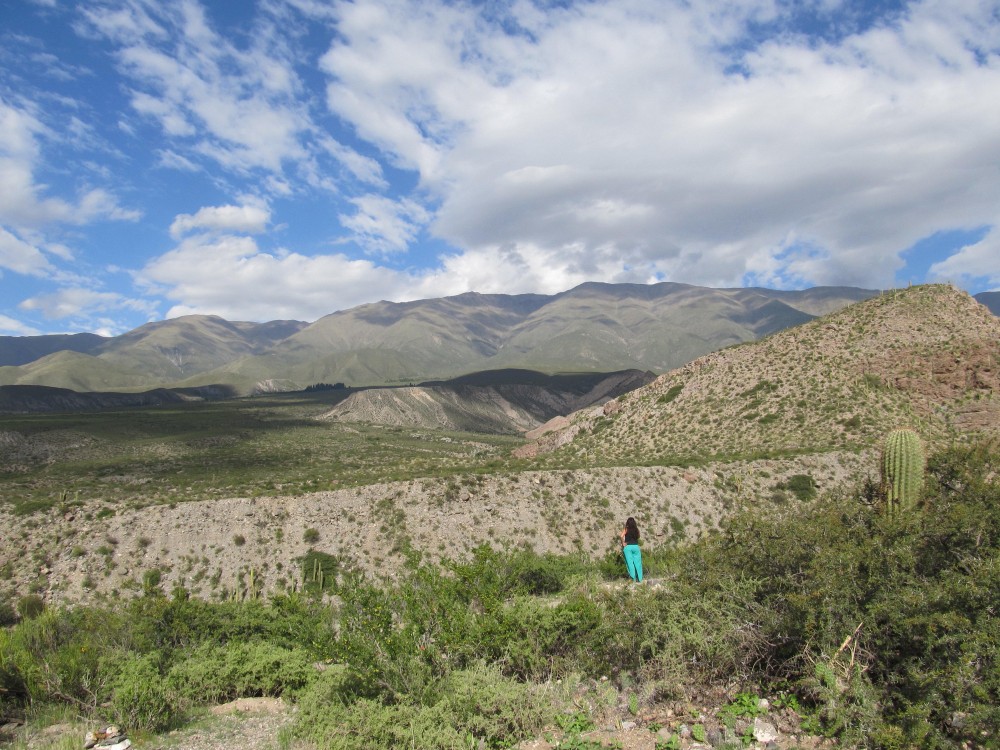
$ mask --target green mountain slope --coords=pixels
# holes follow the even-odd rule
[[[0,385],[42,385],[79,391],[102,391],[144,389],[150,379],[148,374],[129,367],[127,362],[109,362],[96,356],[70,351],[60,351],[19,367],[0,367]]]
[[[326,316],[262,355],[245,359],[185,382],[189,385],[213,382],[250,382],[271,377],[304,385],[317,382],[345,382],[351,385],[410,384],[430,379],[448,379],[471,371],[519,368],[549,372],[614,371],[631,368],[661,372],[728,345],[749,340],[812,318],[812,311],[840,307],[871,296],[875,292],[843,288],[822,288],[797,292],[774,292],[770,290],[720,290],[668,283],[650,285],[589,283],[555,296],[465,294],[447,298],[406,303],[381,302]]]
[[[809,320],[812,316],[871,296],[875,292],[848,288],[822,288],[793,292],[758,289],[712,289],[669,283],[646,285],[589,283],[557,295],[487,295],[471,293],[451,297],[403,303],[379,302],[328,315],[310,325],[289,320],[262,324],[234,323],[212,316],[190,316],[149,324],[107,341],[92,353],[104,363],[99,378],[88,380],[87,369],[72,373],[24,365],[25,370],[5,374],[3,382],[61,386],[72,380],[83,391],[229,384],[245,394],[257,390],[292,390],[321,382],[344,382],[353,386],[410,384],[432,379],[447,379],[474,371],[520,368],[549,372],[611,372],[629,368],[662,372],[727,345],[742,342]]]
[[[61,351],[72,351],[88,354],[97,353],[108,338],[88,333],[78,334],[63,334],[39,336],[0,336],[0,366],[17,366],[27,364],[48,355]]]
[[[165,321],[150,323],[113,339],[104,346],[98,356],[109,364],[146,373],[159,383],[180,381],[192,375],[219,367],[227,363],[262,351],[301,328],[304,323],[277,321],[264,324],[233,323],[216,316],[191,315]]]

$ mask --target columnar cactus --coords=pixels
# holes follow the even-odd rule
[[[922,443],[916,432],[909,428],[895,429],[886,436],[882,457],[882,480],[889,508],[892,513],[913,508],[919,497],[923,482],[925,462]]]

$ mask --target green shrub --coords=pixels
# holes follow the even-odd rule
[[[225,644],[231,641],[248,642],[264,642],[289,649],[308,648],[315,658],[326,658],[332,654],[333,634],[330,627],[331,613],[302,597],[290,595],[273,597],[270,601],[250,600],[243,602],[209,602],[193,598],[169,600],[163,597],[138,599],[125,605],[125,613],[131,620],[142,649],[168,651],[191,648],[203,643]]]
[[[11,626],[17,623],[19,619],[19,616],[14,606],[7,602],[0,602],[0,628]]]
[[[111,611],[104,613],[88,608],[69,610],[49,608],[33,619],[23,620],[5,634],[0,653],[0,670],[4,686],[16,700],[33,703],[57,700],[83,710],[92,710],[104,693],[109,674],[100,668],[101,660],[118,646],[130,644],[127,624],[117,612]]]
[[[303,727],[302,736],[329,750],[397,750],[401,748],[433,748],[437,750],[466,750],[475,746],[471,737],[464,735],[453,723],[454,718],[445,702],[429,706],[405,704],[384,704],[378,701],[364,698],[348,704],[333,704],[325,707],[321,715],[312,714],[302,717]]]
[[[318,550],[310,549],[300,560],[305,590],[313,594],[317,594],[327,591],[337,591],[337,576],[342,568],[340,558]]]
[[[297,692],[306,686],[316,675],[311,656],[302,649],[289,649],[262,642],[230,642],[224,645],[204,644],[196,648],[170,669],[167,678],[170,688],[188,704],[197,705],[230,701],[241,697],[280,696]]]
[[[488,747],[507,747],[514,741],[531,736],[550,721],[555,712],[555,704],[543,688],[504,677],[498,668],[481,663],[467,669],[453,672],[444,679],[440,691],[455,717],[456,725],[465,733],[485,742]]]
[[[169,696],[169,691],[159,671],[157,655],[118,654],[104,663],[101,667],[106,670],[114,670],[115,674],[110,683],[110,697],[108,705],[113,721],[118,725],[132,731],[156,732],[169,727],[175,716],[175,708]]]
[[[676,384],[666,391],[665,393],[658,397],[657,402],[661,404],[668,404],[675,400],[676,398],[684,388],[684,384]]]
[[[315,680],[300,696],[295,733],[324,747],[345,749],[362,747],[377,750],[403,747],[452,748],[466,750],[479,744],[491,748],[510,747],[519,740],[536,734],[555,715],[552,702],[543,689],[504,678],[496,668],[483,665],[453,672],[441,680],[428,702],[387,703],[358,694],[360,686],[349,668],[334,664]]]
[[[41,596],[34,594],[29,594],[20,598],[17,603],[17,611],[20,617],[24,619],[32,619],[40,615],[45,610],[45,603]]]
[[[163,594],[159,588],[162,578],[162,571],[158,568],[154,568],[144,572],[143,577],[143,590],[147,595],[158,594]]]
[[[810,698],[826,730],[849,742],[869,743],[872,736],[899,737],[901,746],[949,746],[982,732],[997,733],[1000,723],[1000,630],[989,613],[1000,607],[1000,460],[988,446],[947,450],[929,461],[925,509],[919,514],[884,514],[877,505],[866,503],[861,489],[822,501],[791,514],[772,518],[759,513],[737,515],[718,539],[690,550],[688,577],[722,589],[752,574],[757,582],[754,596],[764,639],[774,645],[762,656],[756,679],[798,681]],[[816,664],[827,666],[837,678],[813,671]],[[964,717],[961,730],[951,722],[957,710]]]
[[[793,493],[799,500],[804,502],[813,499],[816,495],[816,486],[815,481],[811,475],[807,474],[796,474],[789,477],[784,487]]]

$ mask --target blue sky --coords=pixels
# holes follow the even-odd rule
[[[219,314],[231,320],[316,319],[328,313],[381,299],[399,301],[463,293],[555,293],[589,281],[795,288],[836,284],[881,288],[946,280],[974,293],[1000,286],[1000,3],[981,0],[911,2],[610,0],[570,1],[244,0],[0,0],[0,335],[89,331],[115,335],[149,321],[193,313]]]

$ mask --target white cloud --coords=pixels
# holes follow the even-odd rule
[[[525,246],[515,246],[463,253],[444,258],[441,268],[431,271],[400,271],[338,254],[309,257],[296,253],[269,254],[261,251],[253,237],[195,235],[183,240],[176,248],[149,263],[139,274],[139,283],[176,302],[168,311],[167,318],[188,314],[216,314],[231,320],[267,320],[289,318],[311,321],[335,311],[352,307],[378,299],[398,301],[454,295],[473,289],[486,293],[559,292],[594,278],[645,283],[651,281],[648,275],[620,271],[611,255],[596,264],[596,268],[569,268],[557,262],[558,252]]]
[[[128,102],[102,122],[117,123],[115,149],[102,144],[94,100],[62,101],[59,121],[43,98],[0,101],[0,257],[0,266],[50,275],[52,263],[72,261],[80,225],[101,219],[136,220],[106,186],[123,164],[140,168],[150,153],[159,167],[152,179],[167,201],[184,194],[171,179],[191,181],[190,195],[227,205],[151,205],[149,222],[166,213],[177,248],[146,263],[139,277],[154,292],[165,291],[177,311],[210,311],[242,318],[312,317],[375,298],[406,299],[467,291],[556,292],[587,280],[644,282],[665,279],[718,286],[891,285],[909,247],[943,230],[993,226],[992,234],[931,268],[936,277],[1000,281],[995,265],[1000,152],[1000,29],[994,0],[912,0],[903,10],[853,34],[857,19],[834,0],[788,6],[768,0],[689,3],[678,0],[592,0],[576,3],[373,0],[333,3],[316,0],[262,0],[239,19],[196,1],[109,0],[82,8],[90,40],[106,44],[122,79],[109,82]],[[814,13],[839,22],[810,35],[795,27],[792,15]],[[291,250],[269,255],[245,235],[278,232]],[[58,165],[50,143],[87,156]],[[342,254],[307,256],[332,236]],[[142,193],[139,176],[126,175],[131,195]],[[53,225],[72,225],[72,235],[52,236]]]
[[[0,335],[23,336],[31,336],[40,335],[40,331],[22,322],[0,314]]]
[[[376,265],[366,260],[353,260],[341,254],[312,257],[291,253],[276,255],[261,252],[254,240],[248,237],[195,235],[183,241],[173,250],[151,261],[139,274],[139,282],[163,291],[163,295],[178,302],[168,311],[168,318],[193,313],[216,314],[232,320],[267,320],[289,318],[313,320],[339,309],[344,309],[370,301],[374,292],[393,298],[406,295],[413,282],[411,277]]]
[[[269,49],[267,35],[256,35],[253,49],[243,50],[213,30],[197,2],[163,5],[127,3],[115,13],[108,9],[85,12],[93,30],[120,45],[118,56],[121,69],[135,84],[130,99],[135,111],[158,122],[165,135],[235,171],[259,169],[281,173],[286,162],[309,161],[308,141],[313,129],[306,106],[297,99],[299,85],[289,50]]]
[[[43,276],[53,272],[54,268],[41,250],[30,243],[26,242],[0,226],[0,269],[6,269],[22,274],[34,276]]]
[[[39,311],[49,320],[64,319],[74,317],[90,318],[93,314],[106,314],[113,311],[122,310],[147,313],[151,313],[154,306],[148,301],[128,298],[115,292],[104,292],[82,287],[67,287],[51,293],[34,296],[19,303],[18,308],[28,311]]]
[[[376,160],[362,155],[332,139],[323,139],[323,146],[331,155],[344,165],[353,176],[362,182],[372,186],[384,188],[389,186],[383,175],[382,167]]]
[[[726,70],[735,60],[722,47],[743,41],[744,21],[779,12],[767,3],[698,6],[630,0],[581,4],[564,9],[516,5],[512,13],[530,33],[512,36],[485,19],[478,6],[389,1],[339,5],[338,37],[321,62],[330,77],[327,105],[399,166],[415,170],[441,203],[431,230],[475,257],[509,246],[542,248],[569,278],[578,268],[660,276],[696,283],[738,285],[748,275],[808,283],[891,284],[903,251],[938,230],[993,222],[999,191],[1000,144],[993,125],[1000,120],[1000,65],[996,56],[998,26],[988,3],[916,2],[901,19],[825,45],[798,35],[776,36],[745,56],[742,75]],[[806,250],[788,244],[788,237],[804,238]]]
[[[200,171],[200,167],[188,158],[169,149],[164,149],[159,152],[158,166],[165,168],[178,170],[188,172],[196,172]]]
[[[194,231],[227,232],[242,232],[252,234],[258,234],[264,232],[270,219],[270,212],[266,207],[259,205],[227,205],[214,207],[203,207],[194,214],[182,214],[177,216],[170,226],[170,235],[176,238]]]
[[[116,197],[103,188],[87,188],[80,190],[73,200],[56,197],[44,197],[47,186],[38,182],[35,175],[37,165],[42,157],[38,138],[48,130],[37,117],[27,109],[13,106],[0,99],[0,223],[20,229],[38,229],[54,224],[68,224],[83,225],[99,219],[134,220],[141,214],[138,210],[121,208]]]
[[[1000,286],[1000,231],[995,226],[981,241],[964,247],[946,259],[931,266],[929,275],[938,280],[964,284],[973,280],[986,279],[989,286],[994,287]]]
[[[370,194],[350,200],[357,210],[353,215],[340,215],[340,223],[353,233],[353,237],[360,245],[373,252],[384,253],[405,251],[431,216],[424,208],[412,200],[394,200],[375,194]]]

